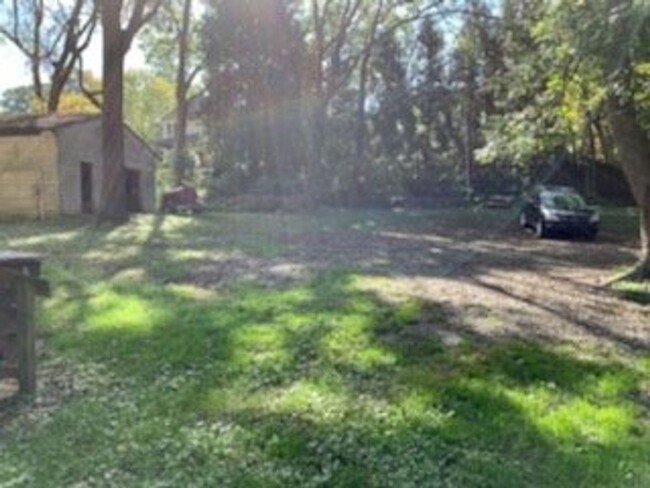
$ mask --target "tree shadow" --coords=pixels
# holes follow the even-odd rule
[[[639,338],[619,333],[611,327],[606,326],[594,320],[586,320],[579,317],[577,310],[556,307],[552,304],[545,303],[526,297],[522,296],[496,284],[490,283],[480,279],[470,279],[471,282],[489,290],[522,303],[524,307],[542,310],[559,319],[568,321],[578,326],[589,333],[594,336],[622,346],[634,352],[641,353],[647,352],[649,343],[647,338]]]
[[[436,486],[447,482],[454,486],[545,486],[553,482],[581,484],[598,478],[603,485],[617,485],[616,475],[591,465],[594,457],[609,465],[609,460],[626,458],[629,439],[590,439],[588,431],[566,425],[566,434],[535,419],[535,406],[520,399],[537,393],[552,397],[544,408],[572,408],[573,402],[593,402],[595,409],[628,402],[627,396],[642,378],[623,364],[589,361],[533,343],[482,336],[471,330],[463,331],[464,343],[451,347],[445,346],[438,335],[412,332],[423,324],[410,318],[400,323],[405,311],[369,293],[350,291],[350,276],[340,275],[316,282],[311,300],[299,303],[299,310],[335,310],[351,315],[373,304],[372,318],[362,326],[368,337],[363,349],[379,349],[396,357],[392,364],[372,365],[356,356],[356,362],[332,353],[327,344],[338,331],[329,321],[316,322],[286,335],[282,345],[291,358],[275,379],[261,388],[272,396],[304,382],[332,384],[336,394],[357,405],[331,420],[324,419],[307,406],[290,412],[266,407],[236,407],[206,412],[207,418],[226,418],[257,433],[261,443],[259,456],[280,466],[299,471],[309,479],[329,472],[331,486],[391,486],[391,475],[402,470],[404,482]],[[390,405],[401,413],[398,420],[372,415],[372,409],[363,404]],[[442,328],[451,328],[439,305],[430,303],[421,311],[426,322],[431,318],[431,310],[436,310]],[[423,402],[412,413],[408,408],[411,397]],[[615,393],[600,392],[611,382],[618,385]],[[407,464],[409,455],[424,462]],[[434,419],[422,414],[436,412]],[[351,340],[348,347],[359,347]]]
[[[134,409],[147,413],[133,421],[131,413],[118,421],[151,441],[147,423],[172,421],[207,438],[207,444],[184,443],[187,475],[199,479],[215,465],[243,485],[300,486],[304,480],[320,480],[322,486],[537,486],[581,484],[596,480],[615,487],[615,463],[627,460],[634,476],[642,476],[638,462],[625,456],[640,456],[642,440],[625,431],[620,439],[596,421],[596,434],[581,426],[585,415],[576,405],[599,414],[601,407],[624,415],[633,404],[630,396],[642,378],[626,365],[581,359],[546,346],[482,334],[462,324],[462,312],[445,303],[425,302],[389,303],[373,292],[357,290],[353,272],[327,272],[302,285],[284,285],[275,289],[247,286],[205,296],[182,288],[135,284],[109,284],[100,294],[58,304],[61,314],[76,323],[53,336],[51,345],[84,363],[101,364],[110,375],[98,390],[82,391],[64,401],[66,405],[92,403],[97,396],[133,397]],[[233,426],[243,437],[223,459],[216,456],[209,446],[229,441],[205,429],[212,424]],[[161,458],[143,456],[163,477],[171,469]],[[581,415],[579,420],[555,420],[554,410]],[[252,460],[243,471],[236,460],[245,453]],[[57,428],[75,429],[63,413]],[[127,451],[120,462],[132,467],[132,455]],[[448,343],[444,335],[454,333],[461,339]],[[102,415],[93,414],[96,423],[106,421]]]
[[[101,390],[78,390],[65,404],[86,403],[101,395],[133,396],[137,411],[156,412],[155,420],[173,420],[186,428],[200,421],[233,424],[243,431],[244,441],[223,459],[204,447],[188,442],[187,475],[199,477],[216,464],[240,485],[301,486],[301,480],[319,480],[321,486],[519,486],[620,485],[622,462],[632,485],[649,477],[640,460],[647,454],[647,436],[636,417],[643,408],[634,396],[644,378],[635,368],[617,361],[584,359],[547,342],[523,341],[513,334],[494,335],[477,330],[463,320],[466,311],[451,303],[427,299],[399,302],[354,286],[358,272],[377,276],[448,277],[454,281],[469,281],[499,296],[564,319],[569,311],[520,295],[484,279],[492,270],[512,267],[508,249],[489,243],[476,249],[475,265],[465,266],[464,251],[452,237],[432,240],[427,235],[385,236],[360,248],[353,271],[321,272],[314,267],[314,278],[264,286],[230,283],[213,291],[165,273],[175,263],[162,220],[155,220],[134,257],[114,259],[117,266],[105,269],[102,276],[111,277],[135,265],[144,268],[145,280],[116,280],[91,286],[57,269],[61,298],[46,313],[55,318],[50,345],[83,363],[100,364],[110,375]],[[642,353],[644,344],[570,315],[568,319],[598,335]],[[161,478],[172,472],[164,459],[152,455],[144,460],[159,470]],[[308,267],[319,259],[317,247],[295,259]],[[522,260],[523,269],[536,273],[548,264]],[[221,437],[201,426],[195,428],[216,444]],[[249,452],[252,459],[243,470],[237,460]],[[337,250],[335,234],[321,243]],[[121,462],[131,466],[134,455],[127,450]],[[493,257],[489,266],[481,266],[482,254]],[[143,434],[136,439],[144,444],[156,441]],[[64,428],[78,429],[62,415]],[[211,244],[199,240],[194,246],[202,250]],[[459,263],[444,263],[448,257],[458,257]]]

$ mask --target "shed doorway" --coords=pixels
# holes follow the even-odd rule
[[[81,209],[84,214],[93,214],[93,165],[90,163],[82,162],[80,166],[81,196]]]
[[[129,212],[142,212],[142,204],[140,186],[140,172],[135,170],[126,170],[126,189],[127,205]]]

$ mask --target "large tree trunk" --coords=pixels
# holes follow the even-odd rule
[[[58,109],[63,92],[65,88],[65,84],[67,80],[67,76],[62,76],[64,73],[58,74],[55,73],[51,81],[50,91],[48,96],[47,103],[47,113],[56,113]]]
[[[117,0],[103,1],[102,17],[103,37],[103,98],[102,126],[103,164],[103,180],[98,218],[99,221],[121,222],[128,219],[128,211],[126,195],[126,172],[124,166],[123,92],[123,78],[125,49],[120,20],[122,2]]]
[[[614,99],[610,99],[608,108],[614,143],[633,194],[641,213],[640,224],[641,246],[641,254],[639,262],[633,273],[634,277],[645,279],[650,278],[650,138],[645,130],[638,122],[633,105]]]

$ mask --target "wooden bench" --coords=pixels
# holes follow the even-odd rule
[[[41,267],[41,260],[37,255],[11,252],[0,252],[0,379],[7,378],[18,379],[19,395],[32,395],[36,389],[35,340],[35,330],[34,319],[35,299],[36,295],[49,295],[50,291],[48,283],[40,279]]]

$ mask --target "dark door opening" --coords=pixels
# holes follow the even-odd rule
[[[133,170],[126,170],[126,189],[127,205],[129,212],[141,212],[142,208],[140,186],[140,172]]]
[[[93,168],[91,163],[82,162],[80,166],[81,182],[81,207],[82,213],[89,214],[93,213]]]

